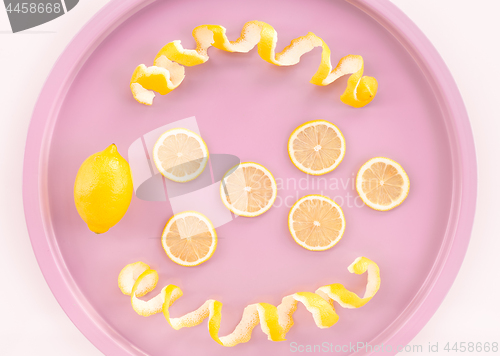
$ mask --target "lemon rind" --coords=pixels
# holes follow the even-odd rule
[[[172,80],[168,67],[161,64],[160,58],[164,58],[170,62],[186,66],[193,66],[205,63],[209,58],[207,51],[212,46],[224,51],[231,52],[247,53],[257,46],[260,57],[267,62],[279,66],[289,66],[299,63],[301,56],[318,47],[322,48],[321,60],[317,70],[310,80],[312,84],[323,86],[328,85],[345,75],[351,74],[347,82],[347,86],[340,98],[342,102],[356,108],[363,107],[372,101],[377,94],[378,86],[377,80],[372,77],[363,76],[364,66],[363,58],[358,55],[349,55],[342,57],[335,67],[331,64],[331,52],[328,46],[321,38],[310,32],[291,41],[291,43],[280,52],[276,54],[277,32],[271,25],[261,21],[250,21],[244,24],[240,37],[234,41],[229,41],[226,35],[226,30],[223,26],[215,25],[202,25],[195,28],[192,33],[196,43],[196,49],[184,49],[179,40],[169,42],[157,53],[153,67],[147,67],[143,64],[137,67],[130,82],[133,96],[137,101],[151,106],[153,99],[148,91],[144,96],[144,91],[156,89],[163,96],[178,87],[184,78],[184,72],[179,75],[176,71],[177,80]],[[141,85],[141,89],[132,88],[133,83]],[[154,83],[148,80],[149,76],[156,76]],[[141,97],[135,95],[142,92]]]
[[[380,287],[380,270],[376,263],[365,257],[359,257],[348,267],[348,271],[359,275],[367,273],[367,281],[364,296],[360,297],[355,293],[348,290],[340,283],[322,286],[314,292],[299,292],[285,296],[277,307],[267,303],[257,303],[249,305],[244,309],[241,320],[232,332],[225,336],[219,336],[219,332],[222,318],[222,303],[213,299],[208,299],[197,310],[175,318],[170,317],[170,308],[176,300],[183,295],[182,289],[174,285],[168,285],[162,288],[159,294],[147,301],[139,299],[135,292],[140,288],[152,290],[151,286],[156,284],[158,274],[153,270],[149,269],[143,272],[137,279],[122,281],[123,284],[135,283],[130,294],[132,307],[137,314],[144,316],[162,313],[169,324],[176,330],[186,327],[192,327],[200,324],[208,318],[208,331],[213,340],[223,346],[230,347],[247,342],[251,339],[253,329],[260,324],[263,331],[271,341],[284,341],[288,332],[294,324],[293,316],[299,302],[311,313],[317,328],[328,328],[336,324],[339,319],[334,307],[334,301],[344,308],[354,309],[363,306],[375,296]],[[129,279],[131,274],[125,274]]]

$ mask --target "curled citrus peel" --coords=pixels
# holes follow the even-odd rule
[[[172,285],[165,286],[158,295],[147,301],[138,298],[154,289],[158,281],[158,273],[142,262],[133,263],[124,267],[119,276],[119,286],[123,293],[131,296],[131,303],[133,308],[139,315],[148,316],[162,312],[169,323],[175,330],[198,325],[208,318],[208,327],[211,337],[219,344],[228,347],[249,341],[251,337],[252,330],[260,323],[262,331],[273,341],[284,341],[286,334],[294,324],[293,315],[297,308],[298,302],[302,303],[312,315],[316,325],[320,328],[328,328],[335,324],[339,318],[334,309],[334,301],[345,308],[358,308],[366,304],[377,292],[380,286],[380,275],[379,268],[376,263],[365,257],[358,257],[348,268],[349,272],[357,274],[367,273],[367,285],[363,298],[346,289],[342,284],[333,284],[321,287],[314,292],[300,292],[285,296],[277,307],[267,303],[258,303],[249,305],[244,309],[242,319],[231,334],[219,337],[219,332],[222,313],[222,302],[210,299],[197,309],[180,317],[171,318],[169,308],[183,293],[179,287]]]
[[[278,66],[290,66],[298,63],[302,55],[309,52],[316,47],[322,47],[321,63],[310,82],[317,85],[326,86],[344,75],[351,74],[348,80],[347,88],[341,96],[341,101],[353,107],[362,107],[372,101],[376,94],[378,85],[376,79],[372,77],[363,76],[364,63],[362,57],[358,55],[348,55],[342,58],[334,69],[330,62],[331,52],[328,46],[322,39],[311,32],[295,39],[282,51],[276,54],[277,33],[271,25],[260,21],[248,21],[244,26],[238,39],[234,41],[229,41],[226,35],[226,30],[223,26],[215,25],[202,25],[195,28],[192,34],[197,44],[196,49],[184,49],[179,40],[173,41],[164,46],[157,54],[153,66],[148,68],[143,64],[137,67],[133,74],[131,81],[131,88],[134,98],[141,103],[152,106],[155,91],[163,95],[178,87],[184,78],[184,66],[195,66],[206,62],[209,58],[207,50],[212,46],[224,51],[244,53],[248,52],[257,46],[259,54],[263,60]]]

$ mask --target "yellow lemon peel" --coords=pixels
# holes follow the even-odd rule
[[[341,97],[341,101],[348,105],[355,107],[363,107],[373,100],[377,92],[378,85],[376,78],[363,76],[364,65],[363,58],[358,55],[348,55],[342,58],[334,69],[331,63],[331,52],[328,46],[322,39],[311,32],[295,39],[282,51],[276,54],[277,33],[271,25],[260,21],[249,21],[244,25],[239,38],[234,41],[229,41],[226,35],[226,29],[219,25],[202,25],[195,28],[192,34],[196,42],[196,49],[185,49],[179,40],[169,42],[157,53],[153,66],[147,67],[143,64],[139,65],[134,72],[130,84],[134,98],[141,103],[152,106],[155,91],[164,95],[178,87],[184,78],[184,66],[194,66],[204,63],[209,59],[208,48],[213,47],[229,52],[247,53],[257,45],[259,55],[263,60],[278,66],[289,66],[297,64],[300,60],[301,56],[317,47],[322,47],[321,62],[310,82],[317,85],[326,86],[344,75],[351,74],[348,80],[347,87]]]
[[[123,293],[131,296],[131,303],[133,308],[139,315],[148,316],[162,312],[168,323],[176,330],[186,327],[192,327],[200,324],[208,317],[208,327],[211,337],[219,344],[228,347],[250,341],[252,330],[260,323],[262,331],[266,334],[271,341],[284,341],[287,333],[294,324],[293,315],[300,301],[312,315],[316,325],[320,328],[328,328],[335,324],[339,318],[335,311],[334,301],[345,308],[358,308],[366,304],[377,292],[380,286],[380,273],[378,265],[367,257],[358,257],[348,268],[349,272],[361,275],[367,272],[367,285],[363,298],[348,290],[341,284],[332,284],[321,287],[314,292],[300,292],[285,296],[277,307],[267,303],[259,303],[248,305],[244,310],[241,320],[232,333],[219,337],[219,332],[222,315],[222,303],[216,300],[210,299],[205,302],[197,309],[180,317],[172,318],[169,309],[174,302],[183,295],[182,290],[174,285],[166,285],[158,295],[147,301],[138,298],[155,288],[158,281],[158,274],[147,265],[141,262],[132,263],[124,267],[119,276],[119,286]]]

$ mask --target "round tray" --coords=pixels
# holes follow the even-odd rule
[[[476,165],[472,133],[460,94],[445,64],[417,27],[387,0],[362,0],[340,1],[259,0],[234,3],[228,0],[190,1],[113,0],[100,11],[71,42],[54,67],[40,95],[30,124],[25,155],[23,188],[25,213],[32,245],[42,271],[57,300],[76,326],[106,355],[224,355],[287,354],[307,345],[328,345],[342,349],[338,354],[369,355],[371,346],[384,344],[385,354],[393,354],[412,339],[435,312],[456,277],[470,238],[476,199]],[[103,236],[91,233],[77,214],[73,201],[73,184],[78,168],[85,158],[114,142],[123,156],[131,160],[129,147],[146,138],[149,132],[192,116],[212,154],[230,154],[244,161],[257,161],[271,170],[280,183],[279,205],[256,219],[238,218],[218,225],[219,245],[212,259],[198,268],[183,268],[170,261],[162,251],[159,236],[172,210],[172,202],[135,197],[124,219]],[[341,320],[329,329],[317,329],[309,313],[301,305],[294,317],[295,323],[285,342],[273,343],[256,327],[250,342],[229,349],[212,342],[205,325],[174,331],[160,314],[146,319],[137,315],[117,286],[117,275],[126,264],[141,260],[160,272],[160,285],[177,284],[185,294],[172,308],[173,316],[193,310],[209,297],[224,302],[221,335],[232,331],[246,305],[260,301],[278,305],[283,296],[300,291],[313,291],[324,284],[341,283],[358,294],[363,292],[366,277],[350,275],[345,268],[361,254],[375,261],[381,267],[382,285],[378,295],[363,308],[352,310],[337,308]],[[319,50],[305,55],[298,66],[275,67],[261,60],[255,50],[247,54],[233,54],[212,49],[207,64],[189,68],[183,85],[165,97],[157,95],[153,107],[140,106],[131,96],[128,85],[131,72],[140,62],[150,66],[159,47],[179,38],[187,49],[195,45],[190,33],[195,26],[208,23],[225,25],[229,38],[237,38],[244,22],[257,19],[271,24],[278,31],[278,51],[291,40],[310,31],[323,38],[331,49],[333,63],[346,54],[361,54],[365,59],[365,74],[379,79],[379,92],[373,103],[356,110],[341,103],[339,97],[345,87],[346,79],[323,88],[307,83],[319,64]],[[312,193],[330,195],[343,206],[347,223],[346,233],[336,248],[320,253],[306,251],[293,242],[287,230],[288,206],[299,197]],[[291,131],[302,122],[320,118],[334,122],[344,133],[348,151],[339,168],[323,177],[309,178],[294,168],[287,156],[286,143]],[[401,163],[411,178],[411,191],[405,203],[384,214],[359,205],[352,182],[361,164],[374,156],[387,156]]]

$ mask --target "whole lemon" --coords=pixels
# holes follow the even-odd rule
[[[94,154],[87,158],[80,167],[77,174],[74,187],[74,198],[76,207],[80,216],[87,224],[89,229],[96,233],[103,233],[120,221],[126,212],[131,202],[133,191],[133,186],[131,173],[129,164],[118,152],[114,143],[103,151]]]

